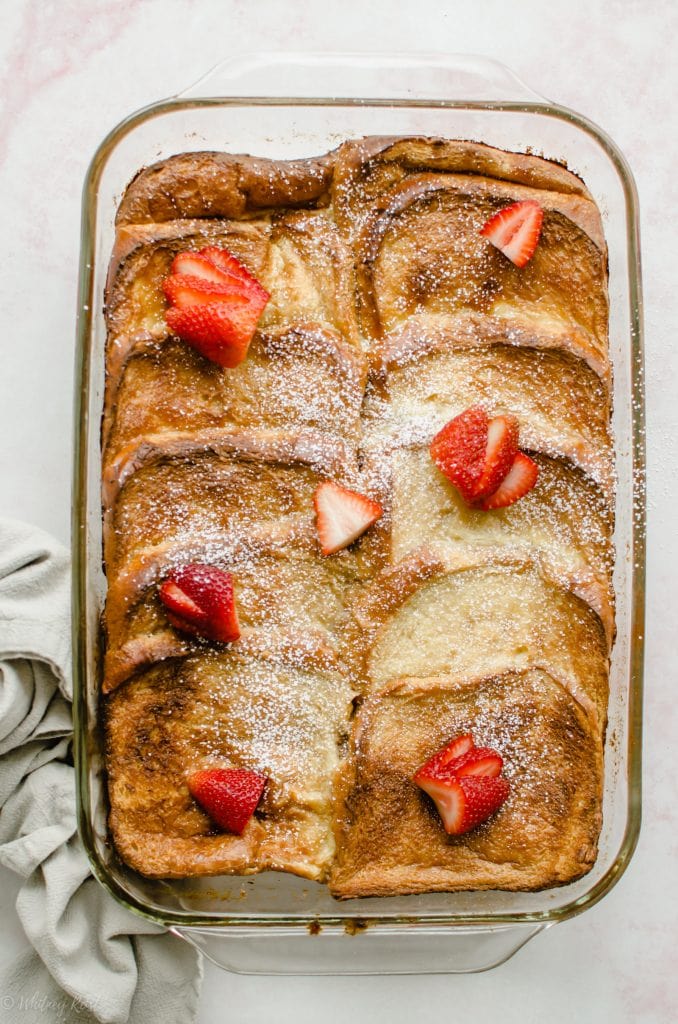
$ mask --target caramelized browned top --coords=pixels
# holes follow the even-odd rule
[[[543,670],[533,669],[480,678],[441,678],[394,681],[390,688],[364,702],[356,718],[356,758],[344,767],[346,817],[332,880],[333,892],[342,897],[454,889],[530,889],[572,880],[589,869],[595,857],[595,840],[600,824],[602,762],[600,746],[586,714],[559,684]],[[470,732],[502,755],[511,789],[510,797],[494,818],[464,836],[447,837],[434,808],[410,780],[415,771],[431,754],[455,736]]]
[[[103,440],[105,557],[109,588],[104,619],[108,762],[113,840],[126,862],[148,876],[176,876],[280,869],[326,881],[339,898],[443,889],[536,888],[574,880],[594,863],[599,828],[609,649],[614,631],[611,579],[614,475],[611,438],[605,243],[598,209],[580,179],[556,163],[468,142],[421,138],[352,140],[321,159],[286,162],[223,154],[182,154],[140,172],[123,197],[106,298],[108,332]],[[168,332],[162,283],[176,253],[212,244],[231,250],[271,294],[246,360],[232,371],[212,364]],[[474,403],[518,416],[522,443],[541,468],[537,487],[513,507],[488,513],[469,509],[427,456],[429,439],[448,420]],[[416,766],[454,735],[469,730],[502,753],[513,791],[495,818],[464,838],[447,838],[429,801],[410,781]],[[242,638],[232,645],[216,645],[173,629],[156,594],[169,570],[193,560],[233,572]],[[240,838],[216,831],[188,794],[185,775],[195,768],[224,765],[256,768],[269,776],[264,802]],[[317,549],[312,498],[317,484],[328,477],[381,501],[385,515],[357,544],[327,559]],[[478,233],[496,210],[523,198],[537,199],[544,211],[543,233],[531,262],[519,270]]]

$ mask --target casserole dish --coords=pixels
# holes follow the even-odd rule
[[[503,961],[540,930],[587,908],[608,892],[630,859],[638,834],[640,815],[640,744],[644,583],[643,422],[641,307],[636,193],[625,159],[605,135],[580,116],[541,100],[503,67],[474,57],[272,55],[227,61],[185,94],[138,112],[113,130],[96,152],[85,183],[79,300],[74,511],[74,556],[75,746],[80,830],[97,878],[126,906],[189,939],[215,961],[232,970],[268,973],[382,973],[457,972],[485,969]],[[280,873],[166,881],[143,878],[121,863],[108,839],[103,750],[97,707],[101,679],[99,621],[105,593],[102,558],[99,433],[103,397],[105,326],[101,308],[116,206],[127,183],[141,167],[182,151],[211,149],[285,159],[323,154],[346,139],[373,134],[406,135],[414,133],[479,141],[507,150],[534,152],[564,162],[583,178],[601,209],[609,251],[610,350],[614,373],[614,431],[617,473],[615,586],[618,630],[611,666],[602,833],[598,858],[591,872],[574,884],[538,892],[461,892],[335,901],[322,885]]]

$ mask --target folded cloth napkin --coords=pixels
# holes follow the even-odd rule
[[[89,862],[76,830],[74,769],[71,754],[72,733],[69,616],[69,576],[67,552],[43,532],[20,523],[0,518],[0,863],[24,878],[15,906],[31,947],[0,969],[0,1018],[25,1024],[45,1024],[52,1021],[117,1024],[185,1024],[196,1019],[202,968],[193,947],[121,907],[90,874]]]

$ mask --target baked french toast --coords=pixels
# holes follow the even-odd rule
[[[614,639],[613,546],[614,459],[611,432],[606,248],[599,211],[581,179],[556,163],[468,141],[376,137],[347,142],[323,158],[287,162],[215,153],[184,153],[140,172],[121,199],[106,294],[106,384],[102,430],[104,553],[108,590],[104,619],[103,687],[112,837],[126,864],[151,878],[283,870],[327,884],[337,898],[476,889],[537,889],[574,881],[595,863],[601,814],[610,649]]]
[[[359,754],[345,764],[345,795],[349,822],[341,836],[332,882],[335,896],[349,897],[471,889],[532,889],[566,882],[588,870],[596,857],[595,838],[600,828],[602,753],[591,719],[567,690],[544,669],[529,668],[481,678],[460,676],[392,679],[386,689],[364,701],[354,722],[354,741]],[[432,807],[424,803],[408,779],[432,748],[445,742],[450,734],[471,731],[503,753],[513,792],[489,826],[461,836],[446,836]],[[563,771],[562,749],[568,749],[569,771]]]
[[[339,763],[339,747],[346,734],[352,694],[346,679],[328,664],[324,653],[291,645],[257,644],[256,637],[239,641],[238,650],[199,652],[159,663],[135,676],[134,685],[120,686],[110,699],[108,711],[108,767],[112,809],[111,825],[120,854],[149,874],[180,876],[192,873],[250,872],[267,867],[289,870],[308,878],[321,878],[330,867],[335,849],[333,830],[333,778]],[[258,816],[242,836],[224,838],[191,799],[185,784],[186,772],[216,755],[236,759],[243,768],[265,764],[270,777]]]

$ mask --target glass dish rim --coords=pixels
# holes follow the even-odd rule
[[[602,129],[575,111],[552,102],[369,97],[218,96],[174,97],[147,105],[123,119],[101,140],[88,167],[83,187],[76,339],[72,527],[72,603],[74,751],[78,829],[95,877],[115,899],[132,912],[165,927],[236,930],[303,929],[316,924],[331,930],[354,918],[367,926],[390,930],[425,928],[475,930],[488,927],[547,925],[573,917],[594,905],[611,890],[627,868],[638,841],[641,818],[642,715],[645,594],[645,411],[643,377],[643,331],[638,199],[632,172],[622,152]],[[628,721],[628,796],[626,829],[615,860],[598,882],[575,900],[550,910],[512,913],[384,916],[377,914],[311,914],[235,917],[152,910],[123,889],[98,857],[89,814],[87,653],[82,640],[86,594],[87,443],[89,427],[86,403],[93,316],[94,250],[98,186],[108,157],[123,138],[146,121],[172,111],[214,106],[323,107],[388,107],[453,109],[534,113],[570,123],[594,139],[613,164],[623,188],[627,223],[627,261],[633,409],[631,446],[633,470],[634,511],[631,534],[632,599],[630,621],[631,644]]]

